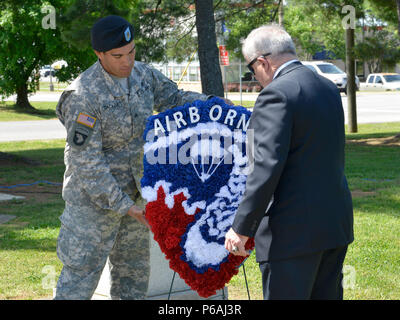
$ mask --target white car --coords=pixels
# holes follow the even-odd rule
[[[339,90],[346,93],[347,89],[347,74],[335,65],[331,63],[322,61],[301,61],[303,65],[304,65],[313,71],[330,80],[335,83]],[[360,87],[360,82],[358,76],[355,77],[356,83],[356,90],[358,91]]]
[[[400,91],[400,74],[394,73],[375,73],[368,75],[364,88],[367,90],[380,91]]]
[[[46,65],[41,68],[39,72],[40,72],[40,76],[43,77],[47,77],[51,74],[53,77],[55,74],[55,69],[50,66],[51,65]]]

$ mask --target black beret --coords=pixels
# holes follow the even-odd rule
[[[115,48],[119,48],[128,44],[133,40],[133,26],[127,21],[123,18],[119,16],[114,15],[110,15],[99,20],[94,24],[91,30],[91,38],[92,48],[97,51],[102,52],[111,50]]]

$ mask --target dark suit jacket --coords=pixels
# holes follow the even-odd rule
[[[344,173],[344,149],[345,145],[344,114],[339,91],[333,83],[310,70],[298,62],[286,66],[271,83],[262,90],[257,100],[250,120],[249,129],[254,129],[254,170],[248,175],[245,192],[232,226],[235,232],[251,237],[255,236],[257,261],[269,261],[288,258],[346,245],[353,241],[353,212],[351,196]],[[266,212],[272,197],[273,203]]]

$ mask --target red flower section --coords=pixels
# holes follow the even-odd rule
[[[222,289],[238,271],[237,267],[243,262],[244,257],[237,256],[230,254],[227,261],[221,264],[219,271],[209,268],[206,272],[199,274],[194,270],[184,261],[181,258],[183,251],[180,245],[181,238],[186,231],[188,225],[195,220],[195,215],[187,215],[181,203],[187,199],[182,192],[174,196],[174,207],[170,210],[165,203],[165,192],[161,185],[157,191],[157,200],[147,204],[146,209],[146,217],[150,225],[155,239],[158,243],[161,250],[169,261],[170,268],[178,273],[185,282],[202,297],[207,297],[216,294],[216,290]],[[249,239],[246,244],[246,250],[254,249],[254,239]],[[197,214],[202,210],[198,208],[195,214]]]

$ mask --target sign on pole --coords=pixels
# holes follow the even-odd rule
[[[228,66],[229,64],[229,55],[227,50],[226,49],[225,45],[221,45],[219,46],[220,60],[220,64],[224,66]]]

